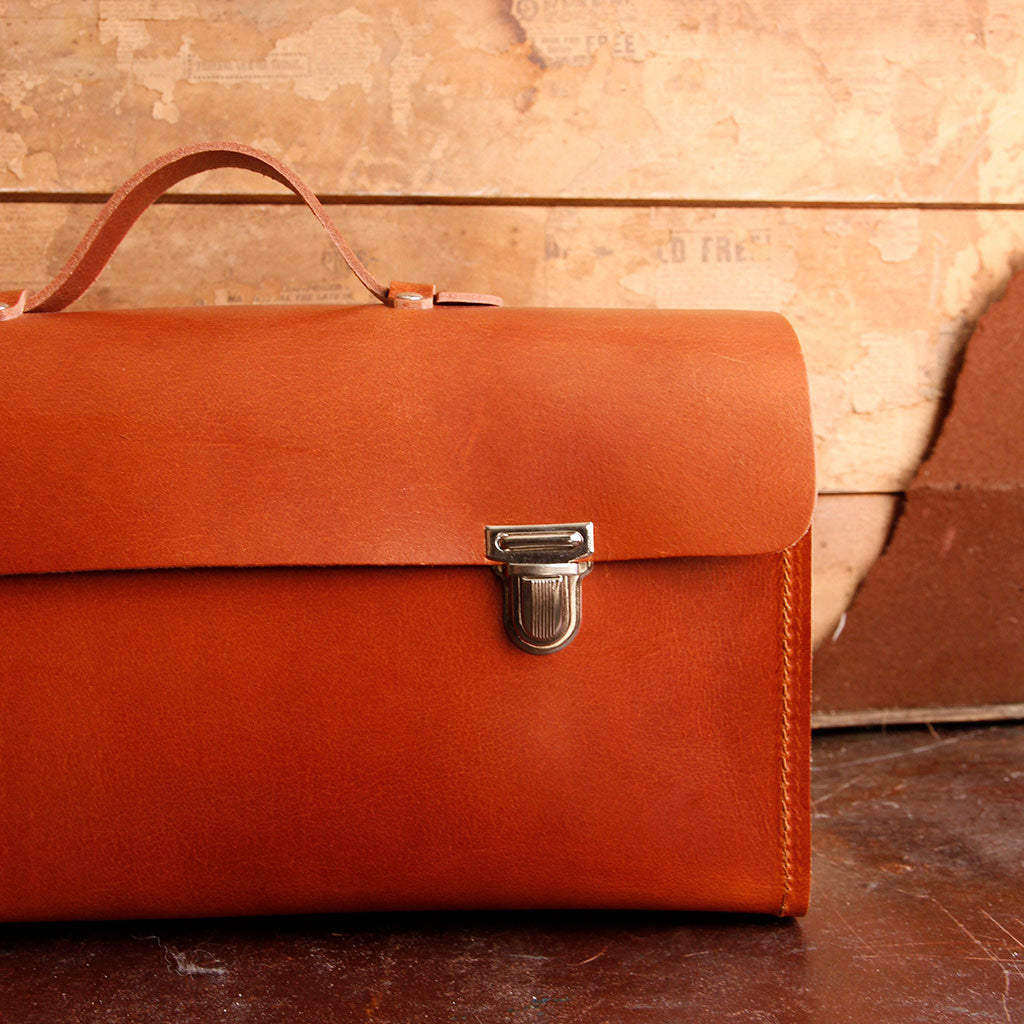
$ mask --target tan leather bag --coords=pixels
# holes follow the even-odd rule
[[[410,908],[681,908],[804,914],[809,888],[809,524],[816,491],[806,378],[799,345],[781,316],[751,312],[502,308],[492,297],[378,283],[348,248],[315,198],[283,165],[242,145],[186,147],[145,168],[113,197],[63,272],[42,291],[6,295],[0,331],[0,918],[8,920],[216,915]],[[188,175],[217,165],[249,168],[281,181],[305,200],[378,304],[358,307],[270,306],[60,312],[90,284],[133,221],[158,194]]]

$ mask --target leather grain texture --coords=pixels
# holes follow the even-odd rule
[[[499,581],[480,567],[204,569],[10,576],[0,580],[2,708],[0,712],[0,917],[7,920],[216,915],[411,908],[640,907],[802,914],[808,897],[808,536],[786,552],[744,557],[640,560],[596,565],[586,584],[583,629],[558,655],[535,658],[514,648],[503,633]]]
[[[172,182],[209,166],[242,166],[270,175],[303,197],[372,294],[387,299],[298,178],[264,154],[231,144],[199,144],[153,162],[115,194],[61,274],[38,293],[18,292],[0,318],[0,920],[227,915],[377,909],[615,907],[804,913],[809,891],[810,518],[816,493],[806,376],[797,340],[783,318],[765,313],[487,308],[493,297],[396,283],[392,307],[268,307],[55,313],[82,292],[139,212]],[[503,631],[500,584],[483,557],[486,524],[594,522],[596,561],[584,584],[582,629],[564,651],[537,658],[514,647]]]
[[[24,315],[0,326],[0,495],[0,573],[209,566],[375,564],[484,564],[483,528],[488,523],[596,522],[598,560],[761,553],[791,545],[807,530],[815,498],[812,439],[805,373],[798,343],[783,317],[763,313],[479,308],[279,307],[259,306]]]
[[[10,920],[453,907],[637,907],[803,913],[809,885],[809,532],[814,486],[805,376],[796,340],[782,318],[758,313],[260,307],[24,315],[1,326],[0,516],[0,918]],[[503,632],[499,583],[482,558],[486,523],[594,520],[598,559],[584,585],[583,628],[565,651],[537,659],[514,648]]]

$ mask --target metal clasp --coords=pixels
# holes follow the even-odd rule
[[[553,653],[565,647],[576,635],[580,624],[582,579],[593,568],[589,563],[578,561],[594,555],[594,523],[548,525],[490,526],[485,528],[486,558],[501,564],[491,566],[503,582],[504,624],[509,637],[521,649],[533,654]]]

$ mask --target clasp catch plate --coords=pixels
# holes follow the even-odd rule
[[[486,558],[498,563],[492,567],[503,582],[504,624],[509,637],[521,649],[533,654],[546,654],[561,650],[575,637],[580,625],[582,579],[593,567],[582,560],[594,555],[594,523],[550,525],[492,526],[485,527]]]

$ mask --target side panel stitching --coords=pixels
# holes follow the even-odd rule
[[[782,550],[781,608],[782,612],[781,749],[782,756],[781,773],[781,795],[780,836],[783,883],[780,916],[787,916],[792,889],[792,828],[790,799],[791,781],[790,750],[792,709],[791,680],[793,659],[792,642],[792,548]]]

